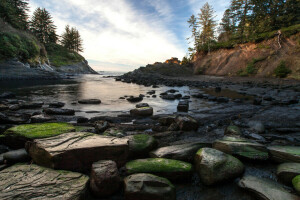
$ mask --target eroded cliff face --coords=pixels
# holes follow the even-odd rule
[[[287,78],[293,78],[300,79],[300,33],[297,34],[289,38],[281,39],[281,49],[279,45],[277,37],[257,44],[249,43],[239,45],[232,49],[221,49],[207,54],[201,53],[197,53],[194,57],[193,61],[194,65],[194,73],[197,74],[215,75],[222,76],[238,76],[244,70],[246,70],[247,66],[252,64],[256,71],[252,76],[261,77],[270,77],[274,76],[274,71],[281,61],[285,61],[287,67],[293,71]]]

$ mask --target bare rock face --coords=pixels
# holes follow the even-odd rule
[[[74,171],[88,171],[91,167],[94,162],[101,160],[112,160],[116,162],[118,166],[119,166],[125,163],[128,155],[129,148],[127,139],[122,139],[113,137],[96,135],[96,134],[81,132],[76,132],[74,133],[68,133],[53,137],[49,138],[41,139],[37,139],[32,142],[27,142],[26,145],[27,150],[35,163],[39,164],[39,165],[55,169],[60,169]]]
[[[94,195],[98,197],[104,197],[109,196],[116,192],[117,192],[120,187],[120,177],[119,175],[117,166],[115,162],[113,161],[105,160],[107,161],[99,161],[95,163],[93,163],[91,173],[90,187]]]
[[[85,193],[87,184],[89,178],[83,174],[65,171],[57,171],[35,165],[18,164],[3,170],[0,174],[0,200],[23,199],[39,199],[58,200],[62,199],[67,200],[78,200],[84,198]]]

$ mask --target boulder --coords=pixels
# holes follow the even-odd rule
[[[138,108],[130,110],[130,114],[134,116],[140,116],[145,117],[154,115],[153,114],[153,108],[151,107],[141,107],[143,108]]]
[[[138,103],[140,104],[136,104],[136,108],[138,108],[149,107],[149,104],[147,103]]]
[[[295,177],[294,177],[292,181],[293,186],[297,193],[300,195],[300,175],[299,175]]]
[[[99,99],[81,99],[83,100],[79,100],[78,103],[83,104],[100,104],[101,102],[101,100]]]
[[[142,96],[136,97],[132,97],[134,96],[127,98],[126,100],[132,103],[134,103],[139,102],[143,100],[143,97]]]
[[[106,121],[96,121],[95,124],[95,129],[97,134],[101,134],[105,131],[110,127],[109,123]]]
[[[140,173],[138,174],[134,174],[129,176],[124,179],[125,191],[125,196],[126,200],[174,200],[176,199],[176,195],[175,188],[171,183],[170,181],[164,178],[156,176],[151,174]]]
[[[8,129],[4,132],[3,137],[4,143],[13,148],[24,148],[26,141],[31,141],[35,139],[44,138],[55,136],[64,133],[75,131],[75,127],[70,124],[64,123],[41,123],[39,124],[29,124],[16,126]]]
[[[195,160],[196,170],[202,182],[206,185],[212,185],[239,177],[243,173],[244,169],[243,164],[239,160],[232,156],[217,150],[209,148],[202,148],[196,153]]]
[[[11,164],[19,163],[24,162],[30,161],[30,158],[28,154],[25,149],[18,149],[20,150],[15,150],[4,153],[3,156],[4,161],[6,161],[6,163]]]
[[[283,163],[284,162],[293,162],[300,163],[300,146],[270,146],[272,147],[268,147],[268,149],[270,153],[271,159],[277,162]]]
[[[154,137],[144,134],[140,134],[138,135],[134,135],[125,137],[129,140],[129,156],[132,158],[137,158],[142,157],[148,155],[149,152],[155,148],[156,148],[157,144],[157,142],[154,138]]]
[[[184,180],[191,176],[192,172],[192,166],[190,163],[186,163],[186,162],[169,159],[159,158],[149,158],[147,159],[140,159],[127,162],[125,166],[127,175],[128,174],[143,173],[148,173],[153,174],[167,178],[171,180]]]
[[[78,132],[72,133],[67,133],[59,135],[54,137],[34,140],[33,142],[26,142],[26,148],[32,158],[34,162],[42,166],[57,169],[61,169],[73,171],[86,171],[90,170],[92,163],[101,160],[112,160],[116,162],[120,166],[125,163],[128,155],[128,139],[121,139],[113,137],[102,136],[90,133]]]
[[[85,175],[77,173],[65,171],[57,171],[32,164],[30,165],[21,164],[17,164],[1,171],[0,176],[0,199],[4,200],[15,199],[38,199],[59,200],[57,199],[76,200],[83,199],[87,189],[87,185],[89,178]]]
[[[300,163],[281,163],[277,168],[277,173],[276,173],[279,180],[283,183],[287,185],[291,185],[292,183],[292,179],[298,175],[300,175]]]
[[[189,102],[187,101],[179,101],[177,108],[177,111],[180,112],[188,112],[189,108]]]
[[[115,162],[113,161],[107,160],[103,160],[105,161],[100,161],[93,163],[90,176],[90,188],[93,194],[98,197],[104,197],[109,196],[113,194],[119,190],[120,186],[120,178],[117,166]]]
[[[176,122],[179,126],[180,130],[185,131],[195,131],[197,130],[199,125],[197,121],[193,118],[189,116],[179,116],[175,119]]]
[[[160,148],[150,152],[150,157],[155,158],[166,158],[170,159],[179,160],[187,162],[193,162],[196,153],[200,148],[207,147],[211,146],[211,145],[203,143],[190,143],[186,144],[177,145],[162,147]]]
[[[60,108],[65,106],[65,103],[61,102],[53,102],[49,104],[49,107],[52,108]]]
[[[239,136],[241,135],[241,131],[239,127],[234,125],[232,125],[228,126],[225,130],[224,135],[235,136]]]
[[[253,176],[248,175],[246,176],[245,176],[239,181],[238,185],[242,188],[247,190],[260,199],[267,200],[299,200],[299,197],[296,196],[290,193],[281,185],[274,181],[268,179],[260,178]]]
[[[31,123],[42,123],[52,121],[56,119],[54,117],[43,114],[39,114],[41,115],[35,115],[31,117]]]
[[[213,143],[213,148],[214,148],[225,153],[230,154],[234,156],[236,156],[242,159],[257,160],[266,160],[270,157],[269,156],[267,148],[263,145],[243,138],[233,137],[224,137],[223,139],[217,140]]]
[[[27,103],[23,103],[19,106],[21,106],[21,109],[32,109],[41,108],[44,104],[44,102],[25,102]]]
[[[44,112],[47,114],[52,115],[73,115],[75,114],[75,110],[71,109],[67,109],[55,108],[44,108],[43,111]]]

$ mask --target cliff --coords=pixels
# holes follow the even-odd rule
[[[281,38],[280,46],[278,42],[278,37],[274,36],[273,38],[257,43],[249,43],[236,45],[234,48],[228,49],[221,49],[208,53],[199,52],[193,57],[194,73],[199,74],[223,76],[242,76],[265,77],[275,77],[275,69],[281,64],[285,66],[288,70],[292,70],[290,74],[288,74],[288,78],[300,79],[300,32],[285,38]]]

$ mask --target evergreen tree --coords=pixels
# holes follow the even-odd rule
[[[220,34],[218,38],[218,41],[228,41],[232,36],[235,31],[235,22],[233,18],[231,18],[232,14],[230,9],[226,9],[226,11],[225,11],[222,19],[220,25],[219,30]]]
[[[78,30],[75,28],[74,27],[70,28],[70,27],[68,24],[65,28],[65,32],[63,33],[61,42],[63,46],[70,50],[78,52],[82,52],[83,51],[82,42],[83,42],[80,35]]]
[[[31,31],[34,33],[41,43],[45,44],[50,43],[56,43],[58,38],[57,39],[56,30],[56,26],[55,26],[51,16],[49,12],[44,8],[43,9],[39,8],[37,8],[34,12],[30,23]]]
[[[284,26],[289,26],[297,24],[300,24],[300,0],[286,0],[286,2],[284,6],[284,11],[283,20]]]
[[[192,39],[192,40],[194,44],[194,49],[191,51],[194,51],[197,47],[199,44],[199,29],[198,31],[199,26],[197,20],[197,19],[193,14],[187,22],[189,23],[189,28],[191,28],[192,34],[193,35],[189,38],[187,39]]]

